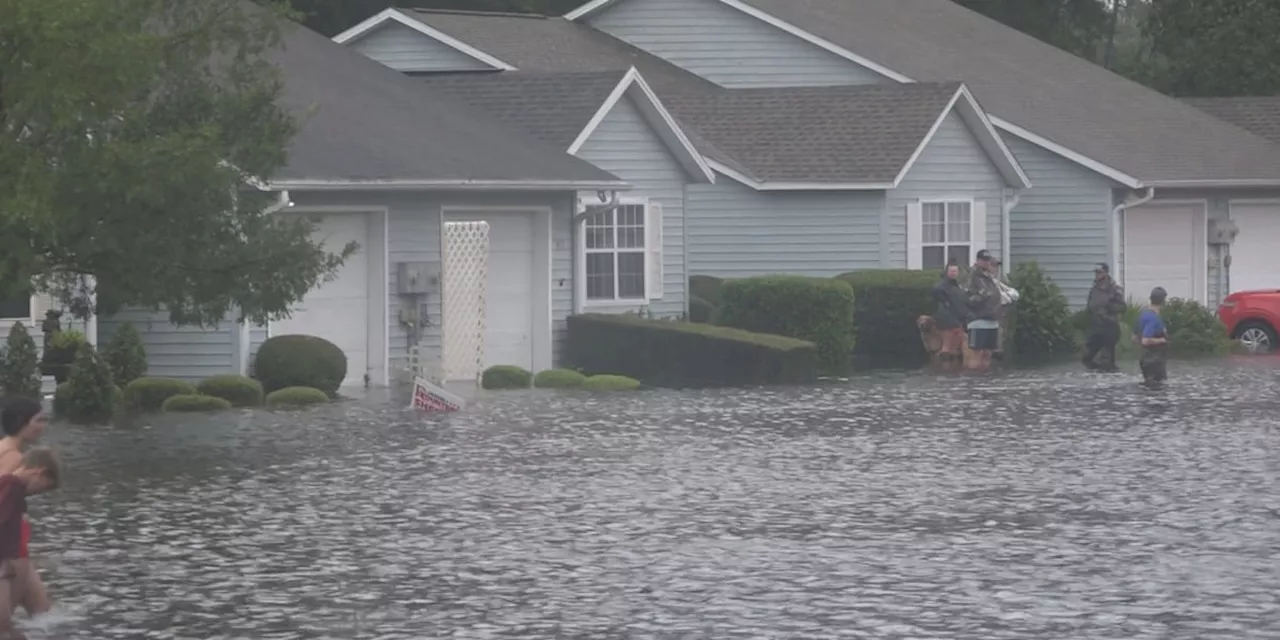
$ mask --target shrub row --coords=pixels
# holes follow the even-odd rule
[[[482,375],[481,385],[484,389],[495,390],[526,389],[531,386],[542,389],[582,389],[600,391],[634,390],[641,386],[639,381],[629,377],[605,374],[587,376],[580,372],[568,369],[552,369],[539,372],[536,376],[521,367],[509,365],[496,365],[485,370]]]
[[[786,336],[811,342],[817,347],[819,367],[825,372],[838,373],[847,369],[850,363],[855,341],[855,298],[853,289],[845,282],[839,280],[793,276],[769,276],[727,281],[721,288],[717,324],[757,333]]]

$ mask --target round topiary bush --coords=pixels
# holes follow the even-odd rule
[[[347,358],[337,346],[325,339],[306,335],[286,335],[269,338],[260,347],[254,360],[254,377],[262,383],[265,392],[269,393],[291,387],[309,387],[320,390],[330,397],[335,397],[340,386],[347,374]]]
[[[147,369],[146,354],[139,331],[130,323],[126,322],[117,328],[111,339],[102,352],[102,356],[112,371],[113,377],[117,385],[127,385],[131,382],[146,375]]]
[[[243,407],[260,406],[264,399],[264,392],[262,384],[258,381],[244,376],[229,374],[215,376],[201,381],[197,386],[197,391],[201,394],[226,400],[232,407]]]
[[[539,372],[534,378],[533,387],[543,389],[568,389],[581,387],[586,376],[576,371],[567,369],[551,369]]]
[[[109,422],[120,407],[121,394],[119,389],[114,383],[109,369],[92,346],[85,344],[79,348],[59,404],[66,418],[73,422],[84,424],[96,424]]]
[[[224,399],[217,397],[195,394],[182,394],[171,396],[162,403],[162,411],[167,412],[210,412],[227,410],[232,408],[231,403]]]
[[[531,372],[520,367],[512,365],[496,365],[485,370],[482,375],[481,385],[483,389],[497,390],[529,388],[533,380],[533,376]]]
[[[127,410],[135,412],[150,412],[162,410],[165,401],[171,397],[179,395],[197,395],[197,389],[189,383],[178,379],[154,377],[143,377],[135,380],[126,385],[123,391],[124,395],[124,403]]]
[[[266,395],[265,402],[268,407],[279,408],[299,408],[328,403],[331,398],[324,392],[318,389],[309,387],[296,386],[276,390]]]
[[[597,375],[588,377],[583,381],[582,388],[593,391],[628,391],[637,389],[642,385],[639,381],[629,377],[614,375]]]

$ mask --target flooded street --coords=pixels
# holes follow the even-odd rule
[[[490,396],[461,416],[427,418],[365,400],[299,416],[264,412],[209,418],[157,419],[148,427],[109,430],[54,425],[49,436],[72,470],[64,492],[32,500],[33,549],[60,604],[54,617],[30,631],[33,638],[380,638],[622,638],[1239,639],[1280,637],[1280,457],[1280,357],[1172,367],[1168,389],[1141,389],[1134,375],[1086,374],[1071,367],[996,375],[934,378],[918,374],[890,374],[808,389],[642,393],[598,396],[519,393]]]

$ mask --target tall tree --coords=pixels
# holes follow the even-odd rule
[[[1272,95],[1280,93],[1280,12],[1280,3],[1275,0],[1150,0],[1150,14],[1144,28],[1161,65],[1153,81],[1156,87],[1173,95],[1194,96]]]
[[[268,180],[286,160],[286,147],[295,130],[293,118],[276,104],[282,86],[277,70],[264,54],[279,41],[279,12],[232,0],[0,0],[0,295],[25,291],[34,278],[41,289],[53,291],[79,316],[92,311],[92,275],[104,286],[97,310],[107,314],[124,304],[167,308],[177,323],[217,322],[237,309],[256,321],[280,316],[318,282],[334,272],[352,248],[334,256],[312,242],[305,222],[287,222],[264,211],[270,198],[245,192],[244,183]]]
[[[1105,0],[954,0],[962,5],[1034,37],[1091,60],[1096,58],[1100,44],[1109,24],[1109,14]]]

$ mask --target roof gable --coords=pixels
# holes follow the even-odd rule
[[[436,29],[407,13],[393,7],[384,10],[349,28],[345,31],[333,37],[333,41],[342,44],[353,43],[393,24],[398,24],[430,38],[496,70],[516,70],[514,66],[504,61]]]

